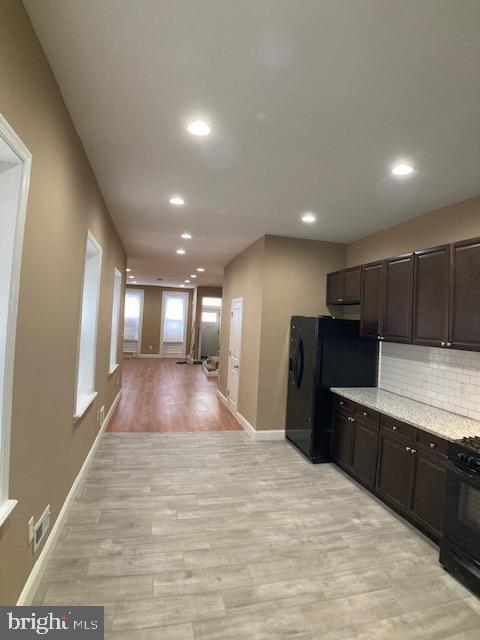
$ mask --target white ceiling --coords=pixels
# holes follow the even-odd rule
[[[265,233],[347,242],[433,209],[480,194],[480,0],[218,0],[25,0],[26,6],[54,72],[128,254],[138,282],[182,282],[198,265],[207,268],[200,284],[219,284],[223,266],[240,250]],[[195,138],[186,132],[185,124],[200,115],[212,122],[213,134],[206,138]],[[388,171],[393,161],[407,158],[418,168],[410,179],[394,179]],[[317,223],[307,226],[298,219],[305,209],[317,212]],[[167,202],[173,193],[183,194],[187,204],[179,210]],[[195,238],[186,242],[178,238],[186,230]],[[185,247],[187,255],[176,256],[177,247]]]

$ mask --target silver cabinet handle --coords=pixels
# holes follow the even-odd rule
[[[432,442],[431,441],[429,445],[431,449],[437,448],[436,447],[436,443]]]
[[[368,413],[364,411],[363,410],[362,414],[364,417],[368,416]]]
[[[448,344],[444,341],[441,341],[441,346],[444,347]]]
[[[340,401],[339,404],[341,406],[345,405],[344,404],[344,401]]]
[[[397,425],[393,425],[392,428],[393,431],[397,431],[398,430],[398,426]]]
[[[415,454],[417,451],[416,450],[412,448],[411,451],[410,449],[411,454]]]
[[[411,447],[407,446],[406,445],[405,449],[407,452],[411,452]]]
[[[447,342],[446,345],[447,347],[451,347],[452,345],[452,343],[451,342]]]
[[[337,302],[343,302],[343,298],[337,298]]]

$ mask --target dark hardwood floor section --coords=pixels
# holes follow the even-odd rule
[[[108,428],[108,432],[199,432],[237,430],[242,429],[233,416],[216,397],[217,382],[206,377],[200,365],[177,365],[175,359],[132,359],[124,361],[123,386],[122,397]]]

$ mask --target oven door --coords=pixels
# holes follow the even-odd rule
[[[480,561],[480,474],[467,468],[460,467],[449,461],[447,468],[443,523],[443,535],[476,561]]]

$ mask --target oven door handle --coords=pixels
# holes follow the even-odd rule
[[[467,468],[458,466],[455,462],[449,461],[447,467],[452,471],[458,476],[462,478],[467,478],[473,482],[476,485],[480,487],[480,476],[472,475]]]

